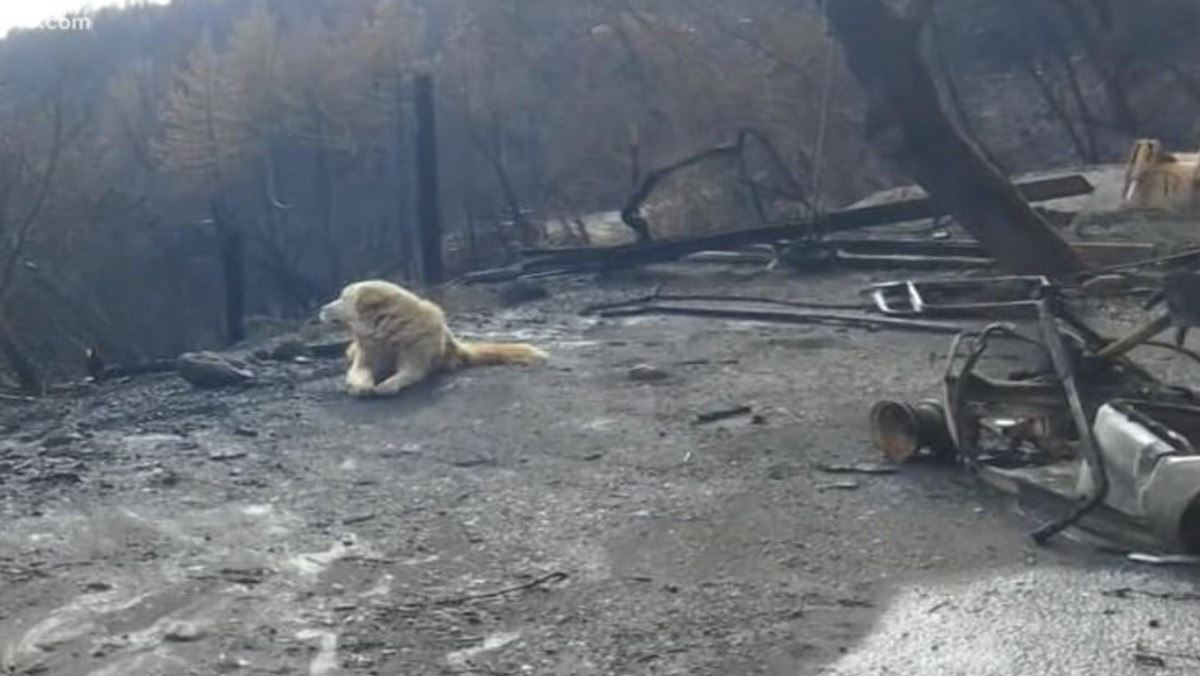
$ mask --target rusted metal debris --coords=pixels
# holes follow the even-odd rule
[[[912,405],[891,401],[876,402],[870,415],[874,442],[891,461],[909,461],[923,449],[936,456],[957,458],[989,483],[1071,508],[1065,515],[1032,533],[1039,544],[1084,518],[1088,528],[1138,545],[1200,554],[1200,397],[1190,389],[1162,382],[1127,356],[1134,346],[1151,345],[1173,350],[1200,362],[1200,356],[1178,344],[1154,342],[1153,337],[1170,326],[1186,327],[1200,324],[1200,274],[1175,272],[1157,302],[1170,298],[1166,312],[1122,340],[1107,340],[1068,310],[1057,288],[1048,283],[1035,285],[1035,303],[1036,333],[1028,335],[1008,325],[995,324],[955,336],[946,364],[941,399]],[[988,371],[994,364],[1006,364],[1006,373]]]
[[[969,317],[1032,316],[1036,314],[1039,294],[1051,284],[1044,276],[1006,276],[977,279],[920,281],[907,280],[875,284],[870,289],[871,296],[879,310],[887,315],[900,316]]]
[[[903,402],[884,400],[873,405],[870,416],[873,441],[889,460],[899,463],[913,458],[923,447],[927,447],[933,456],[952,459],[955,453],[954,442],[949,435],[942,406],[937,400],[923,400],[911,405]]]

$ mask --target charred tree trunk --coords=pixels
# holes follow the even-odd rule
[[[1153,65],[1166,71],[1180,88],[1185,93],[1191,98],[1194,103],[1200,103],[1200,81],[1186,71],[1178,64],[1172,61],[1168,58],[1150,59],[1150,61]]]
[[[1042,96],[1067,132],[1081,161],[1088,163],[1099,162],[1099,150],[1095,119],[1081,85],[1078,73],[1070,53],[1063,45],[1064,38],[1059,35],[1038,0],[1022,0],[1012,4],[1019,23],[1019,30],[1015,38],[1024,43],[1026,54],[1026,68]],[[1079,121],[1079,129],[1077,130],[1066,99],[1060,102],[1046,70],[1041,67],[1039,52],[1043,47],[1051,53],[1055,61],[1061,66]],[[1036,42],[1033,36],[1039,36]]]
[[[937,89],[918,51],[918,26],[898,15],[881,0],[830,0],[825,3],[825,14],[844,51],[849,68],[859,82],[867,98],[867,133],[880,153],[904,169],[1005,267],[1018,272],[1059,275],[1079,272],[1083,266],[1075,252],[1056,235],[995,166],[988,162],[962,135],[941,109]]]
[[[417,200],[417,219],[419,256],[421,280],[424,285],[436,285],[442,283],[444,278],[442,248],[442,228],[439,190],[436,136],[436,114],[433,79],[428,75],[419,75],[415,82]]]
[[[981,136],[975,126],[970,113],[962,95],[951,60],[948,55],[944,41],[941,26],[935,10],[931,8],[928,18],[929,36],[929,49],[932,60],[940,73],[947,99],[956,120],[967,137],[975,144],[986,159],[1003,170],[1002,164],[983,142]]]
[[[245,338],[244,317],[244,272],[243,268],[244,250],[240,234],[227,229],[221,236],[221,253],[225,299],[225,318],[227,337],[230,344],[238,343]]]
[[[414,280],[419,276],[415,266],[416,257],[415,232],[412,205],[412,174],[410,170],[411,150],[408,140],[409,131],[406,122],[407,99],[405,93],[403,77],[397,76],[393,80],[395,116],[394,122],[393,177],[395,185],[396,231],[400,248],[399,265],[405,280]]]
[[[321,236],[333,268],[331,277],[338,280],[341,276],[340,261],[338,257],[337,241],[333,231],[333,188],[327,148],[322,127],[323,123],[318,119],[317,140],[314,149],[314,187],[318,218],[320,222]]]
[[[468,213],[465,220],[467,258],[469,268],[473,270],[480,266],[480,253],[477,218],[472,214]]]
[[[8,203],[13,185],[5,186],[4,204],[0,204],[0,231],[4,231],[5,239],[0,249],[0,302],[4,300],[8,293],[18,266],[26,251],[26,247],[50,198],[63,150],[65,136],[62,97],[56,94],[51,113],[52,117],[52,143],[44,170],[38,178],[32,193],[32,202],[24,214],[13,222],[8,222]],[[27,157],[19,156],[8,160],[21,164],[29,162]]]
[[[228,343],[232,345],[245,339],[245,325],[244,250],[242,238],[227,220],[216,198],[210,201],[211,217],[215,226],[219,242],[224,298],[224,314],[226,337]]]
[[[1112,124],[1116,130],[1130,136],[1137,136],[1139,124],[1131,102],[1129,87],[1129,60],[1121,41],[1115,32],[1114,17],[1111,9],[1106,2],[1094,0],[1081,4],[1071,0],[1057,0],[1057,5],[1076,34],[1101,83],[1112,118]]]
[[[501,119],[497,111],[489,110],[489,115],[487,136],[481,131],[473,127],[469,129],[472,140],[491,166],[501,192],[501,196],[509,213],[513,225],[523,245],[529,246],[537,237],[537,232],[526,217],[521,205],[521,200],[511,176],[505,160]]]
[[[1064,104],[1060,102],[1054,92],[1054,88],[1039,63],[1031,56],[1027,62],[1026,67],[1031,79],[1037,87],[1043,99],[1049,107],[1052,113],[1060,122],[1081,162],[1090,163],[1097,161],[1094,145],[1087,144],[1076,129],[1072,119]],[[1087,122],[1082,123],[1087,128]]]

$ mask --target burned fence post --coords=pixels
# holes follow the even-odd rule
[[[420,281],[426,285],[434,285],[443,282],[442,233],[439,193],[436,136],[436,116],[434,100],[434,84],[430,74],[417,75],[414,85],[416,122],[416,241],[418,250]]]

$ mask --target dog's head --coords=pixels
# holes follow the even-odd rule
[[[397,292],[393,284],[380,280],[369,280],[352,283],[344,287],[338,298],[320,308],[319,318],[321,322],[344,326],[355,332],[363,332],[373,324],[372,318],[376,316],[395,299]]]

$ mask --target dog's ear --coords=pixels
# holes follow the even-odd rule
[[[389,299],[388,295],[381,290],[368,287],[360,290],[354,300],[354,308],[357,315],[361,318],[368,318],[377,314],[387,306]]]

